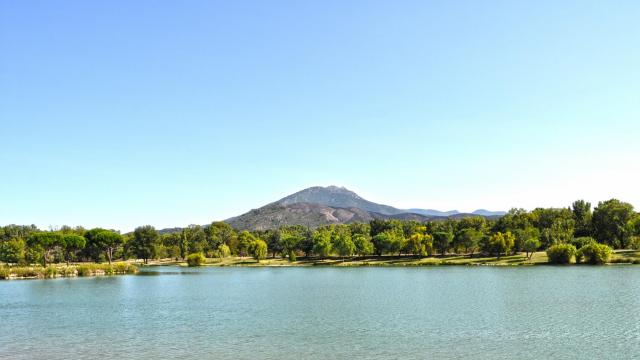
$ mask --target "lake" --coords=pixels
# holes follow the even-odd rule
[[[142,269],[141,275],[45,280],[0,281],[0,359],[144,359],[167,358],[243,359],[462,359],[543,359],[625,359],[640,358],[640,266],[570,267],[449,267],[413,268],[198,268],[158,267]]]

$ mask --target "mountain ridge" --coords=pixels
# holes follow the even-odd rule
[[[456,210],[444,211],[414,208],[410,209],[399,209],[392,206],[376,203],[365,199],[347,188],[332,185],[327,187],[315,186],[301,190],[259,208],[253,209],[246,213],[224,220],[235,228],[243,230],[264,230],[276,228],[283,225],[302,225],[313,227],[324,225],[357,222],[366,222],[376,219],[392,219],[415,220],[420,222],[472,216],[496,217],[503,216],[505,212],[494,212],[483,209],[479,209],[471,213],[461,213]]]

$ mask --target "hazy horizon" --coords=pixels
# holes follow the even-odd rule
[[[630,1],[613,4],[585,1],[519,3],[485,2],[430,3],[421,1],[377,2],[223,2],[113,1],[105,2],[0,1],[0,162],[0,224],[35,224],[42,228],[65,225],[129,230],[148,223],[158,228],[202,224],[235,216],[311,186],[343,185],[368,200],[401,208],[471,211],[481,208],[506,211],[511,208],[566,207],[579,198],[596,203],[614,197],[640,207],[639,175],[640,93],[640,4]]]

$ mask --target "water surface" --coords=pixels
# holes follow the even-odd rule
[[[588,267],[541,267],[514,268],[470,267],[391,268],[210,268],[194,269],[170,267],[144,269],[146,275],[0,282],[0,359],[147,359],[180,357],[214,359],[426,359],[513,359],[569,359],[640,358],[640,267],[628,266]]]

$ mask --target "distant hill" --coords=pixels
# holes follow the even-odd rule
[[[499,216],[503,216],[508,212],[502,211],[491,211],[483,209],[478,209],[471,213],[474,215],[484,216],[487,217]]]
[[[406,211],[389,206],[375,203],[362,198],[354,192],[342,187],[333,186],[323,187],[317,186],[302,190],[286,197],[275,203],[285,206],[298,203],[320,204],[336,208],[354,208],[386,215],[400,214]]]
[[[485,210],[478,210],[471,214],[455,211],[442,211],[426,209],[411,209],[405,210],[365,200],[354,192],[342,187],[333,186],[323,187],[316,186],[308,188],[285,197],[277,201],[246,213],[226,220],[233,227],[239,229],[262,230],[276,228],[283,225],[301,225],[315,227],[323,225],[359,222],[366,222],[376,219],[392,219],[424,221],[475,216],[497,217],[503,215],[505,212],[492,212]]]

